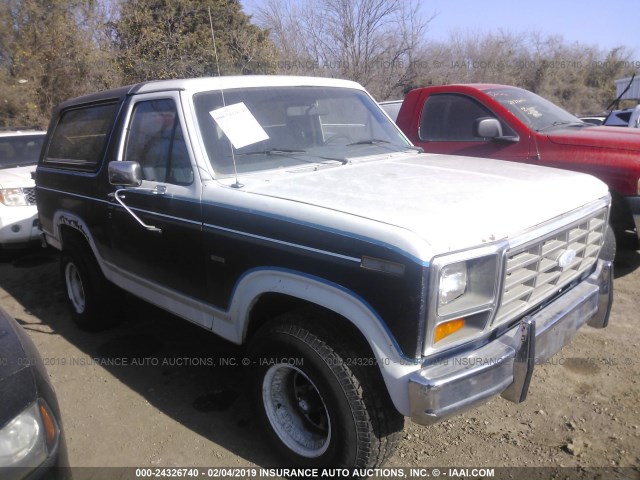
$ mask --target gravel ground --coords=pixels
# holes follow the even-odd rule
[[[274,467],[278,465],[256,427],[252,412],[242,392],[242,350],[161,311],[124,295],[121,299],[129,313],[121,326],[94,335],[77,330],[69,321],[59,274],[57,253],[49,251],[38,251],[0,263],[0,304],[21,323],[34,340],[45,361],[61,405],[71,466],[187,467]],[[640,252],[623,251],[616,266],[615,301],[608,329],[600,330],[584,327],[571,344],[545,364],[536,368],[527,401],[519,406],[497,398],[481,407],[427,429],[407,421],[402,443],[387,465],[397,467],[629,467],[624,478],[638,478],[640,459],[640,361],[637,355],[640,338],[638,324],[640,305]]]

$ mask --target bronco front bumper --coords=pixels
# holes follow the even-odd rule
[[[411,375],[409,382],[409,395],[412,421],[424,425],[430,425],[485,401],[498,394],[509,400],[517,403],[525,400],[535,364],[543,363],[570,342],[578,329],[587,322],[591,327],[602,328],[607,326],[612,300],[612,288],[613,270],[611,262],[599,260],[595,271],[585,280],[538,312],[522,319],[519,323],[499,337],[480,348],[457,355],[427,366]]]

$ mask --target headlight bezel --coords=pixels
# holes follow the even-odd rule
[[[500,294],[504,275],[505,255],[508,249],[508,241],[503,241],[477,248],[438,256],[433,259],[430,266],[429,296],[426,335],[423,351],[423,355],[428,356],[475,340],[485,334],[496,312],[500,299]],[[442,273],[446,274],[449,269],[455,270],[458,263],[466,266],[466,286],[464,292],[446,302],[440,302]],[[437,326],[461,318],[465,318],[465,326],[458,331],[436,342],[434,338]]]

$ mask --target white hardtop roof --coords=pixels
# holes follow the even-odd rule
[[[207,77],[187,79],[163,80],[148,82],[141,85],[136,89],[135,93],[145,93],[154,91],[179,89],[193,91],[206,91],[220,89],[245,88],[261,87],[300,86],[338,87],[365,90],[361,85],[353,81],[321,77],[286,76],[270,75],[246,75],[240,76]]]

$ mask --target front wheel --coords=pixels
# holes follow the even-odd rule
[[[111,286],[104,277],[92,253],[82,244],[74,240],[68,239],[61,255],[60,269],[66,293],[67,301],[72,318],[78,327],[84,330],[95,331],[108,327],[115,323],[115,317],[108,303]]]
[[[251,397],[256,406],[259,419],[271,443],[287,464],[308,468],[372,468],[380,465],[392,454],[404,424],[404,418],[391,403],[377,366],[367,359],[345,340],[318,326],[321,322],[309,322],[309,315],[286,314],[269,324],[256,334],[250,348],[255,368],[251,384]]]

